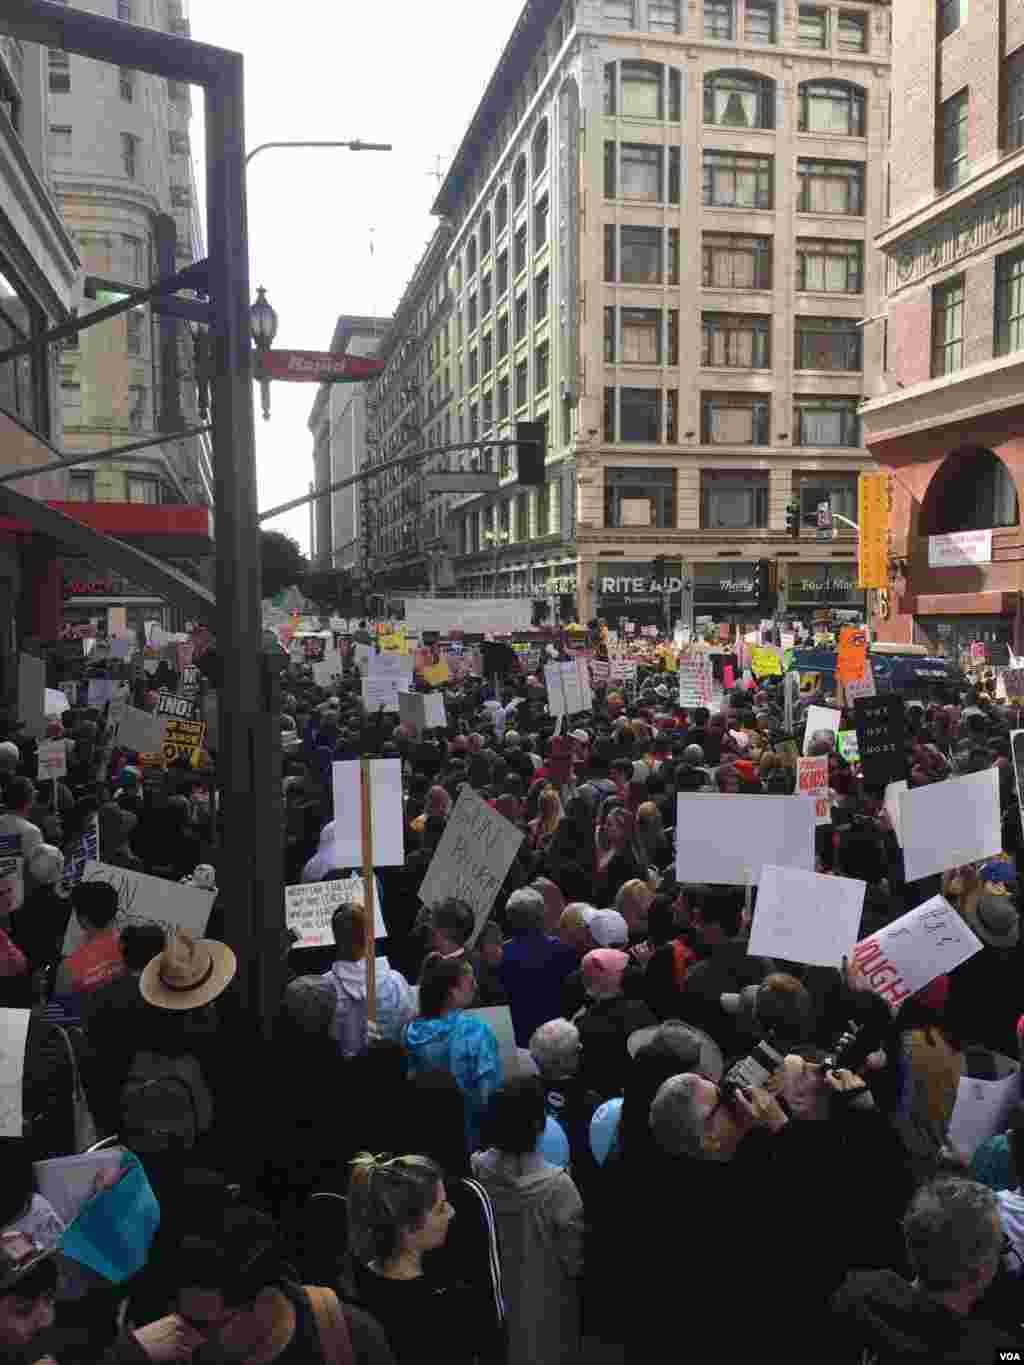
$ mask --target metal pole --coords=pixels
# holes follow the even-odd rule
[[[244,160],[246,168],[254,157],[264,150],[278,148],[302,148],[306,149],[345,148],[355,151],[392,151],[392,144],[365,143],[357,139],[349,141],[274,141],[261,144],[249,152]]]
[[[257,514],[244,141],[243,61],[238,56],[214,87],[207,89],[205,103],[209,256],[213,315],[211,334],[213,361],[213,443],[216,521],[217,649],[223,663],[218,774],[225,795],[221,881],[226,909],[226,936],[239,958],[238,989],[246,1027],[253,1035],[268,1035],[277,998],[283,906],[279,720],[273,710],[274,688],[262,650],[261,561]]]

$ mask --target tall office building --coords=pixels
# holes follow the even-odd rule
[[[66,452],[104,450],[165,431],[168,438],[126,461],[80,465],[68,473],[66,495],[82,519],[140,543],[162,557],[193,562],[211,551],[209,516],[213,483],[208,436],[183,439],[172,434],[199,424],[189,325],[142,306],[83,333],[59,355],[59,394]],[[48,55],[50,168],[55,195],[81,255],[85,276],[141,289],[158,279],[162,242],[166,268],[180,269],[204,255],[189,135],[191,99],[187,85],[53,50]],[[102,632],[137,627],[152,617],[170,624],[170,609],[150,593],[87,563],[68,564],[65,617],[69,624],[96,626]],[[127,23],[187,35],[190,29],[182,0],[89,0],[88,8]],[[88,290],[83,313],[111,299],[102,287]],[[130,507],[117,514],[107,504]]]
[[[884,344],[879,329],[861,325],[879,310],[884,281],[869,243],[884,223],[889,97],[890,7],[884,0],[806,5],[787,0],[528,0],[442,185],[433,211],[443,220],[445,244],[416,275],[417,306],[399,307],[378,392],[380,450],[386,455],[454,440],[479,441],[488,466],[487,439],[509,436],[517,419],[540,419],[548,429],[548,479],[540,490],[518,488],[513,457],[494,456],[499,492],[453,500],[414,495],[418,475],[396,475],[370,538],[375,569],[410,590],[427,581],[422,571],[392,566],[412,535],[445,546],[457,590],[532,595],[569,617],[662,620],[668,584],[670,614],[756,619],[769,603],[805,617],[820,608],[862,609],[851,529],[819,543],[813,530],[819,506],[855,521],[857,474],[871,464],[861,441],[860,403],[876,386]],[[799,505],[802,538],[787,536],[787,508]]]
[[[882,638],[920,643],[956,657],[974,643],[985,644],[990,660],[1006,664],[1010,647],[1024,651],[1024,539],[1019,518],[1024,473],[1024,9],[1016,0],[901,0],[894,8],[890,198],[888,220],[877,240],[886,267],[886,314],[873,328],[887,337],[884,382],[863,411],[869,450],[890,476],[892,514],[889,589],[882,594],[876,629]]]

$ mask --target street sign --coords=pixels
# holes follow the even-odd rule
[[[255,378],[262,379],[323,383],[340,382],[357,382],[374,379],[384,371],[384,362],[372,357],[294,350],[268,350],[255,355]]]

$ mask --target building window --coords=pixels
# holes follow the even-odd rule
[[[799,11],[798,47],[825,51],[828,47],[828,15],[826,10],[814,7],[801,5]]]
[[[525,290],[516,297],[514,305],[515,321],[515,338],[517,342],[521,340],[526,336],[528,329],[528,296]]]
[[[800,87],[799,116],[799,130],[803,132],[836,134],[861,137],[865,135],[865,103],[864,92],[860,87],[840,82],[804,82]]]
[[[776,41],[776,7],[775,0],[746,0],[745,19],[745,38],[748,43],[762,45],[774,45]]]
[[[965,89],[942,103],[941,110],[940,184],[943,190],[954,189],[968,177],[968,112],[969,106],[968,93]]]
[[[939,0],[939,11],[938,18],[940,39],[945,38],[960,28],[967,16],[968,0]]]
[[[735,35],[734,30],[733,0],[704,0],[704,38],[719,41],[732,41]]]
[[[549,271],[545,269],[537,275],[534,284],[534,322],[539,322],[547,317],[549,304]]]
[[[486,317],[492,312],[493,304],[492,275],[489,273],[482,277],[480,291],[480,301],[481,317]]]
[[[50,134],[50,154],[54,157],[68,157],[72,155],[72,128],[68,126],[59,126],[51,125],[49,130]]]
[[[160,501],[158,480],[154,478],[140,477],[129,475],[128,480],[128,502],[133,503],[141,503],[151,505],[158,505]]]
[[[681,0],[648,0],[648,30],[655,32],[663,32],[677,34],[681,31],[681,19],[680,8]]]
[[[479,417],[479,406],[477,403],[469,404],[468,415],[468,440],[473,441],[478,439],[480,434]]]
[[[736,152],[705,149],[703,156],[703,202],[705,206],[722,207],[739,207],[771,209],[773,200],[773,158],[769,156],[757,156]]]
[[[704,287],[717,288],[766,290],[772,288],[772,238],[754,236],[704,233],[702,243],[702,283]]]
[[[468,297],[467,302],[467,332],[472,333],[476,328],[478,324],[478,299],[477,294],[474,290]]]
[[[663,278],[662,255],[662,233],[660,228],[650,227],[632,227],[622,226],[621,231],[621,283],[661,284]]]
[[[70,501],[81,502],[91,502],[95,500],[94,493],[94,476],[92,472],[71,472],[68,479],[68,496]]]
[[[508,259],[508,252],[507,248],[498,255],[496,264],[497,284],[497,298],[501,298],[507,293],[509,280]]]
[[[1024,248],[998,257],[996,263],[996,320],[995,355],[1002,356],[1024,349]]]
[[[131,69],[123,68],[119,68],[119,91],[121,99],[127,102],[133,102],[134,98],[134,73]]]
[[[126,178],[132,180],[136,179],[137,171],[137,149],[138,139],[130,133],[121,133],[121,151],[123,172]]]
[[[547,242],[549,207],[549,199],[546,193],[537,202],[534,207],[534,252],[539,251]]]
[[[619,438],[620,442],[645,443],[659,443],[661,436],[661,389],[621,387],[619,391]]]
[[[768,526],[769,474],[759,471],[735,471],[701,470],[701,528],[730,530],[763,528]]]
[[[518,209],[525,201],[527,178],[526,156],[520,156],[515,165],[512,178],[513,188],[513,198],[514,208]]]
[[[481,257],[484,257],[490,252],[492,243],[492,237],[491,218],[490,214],[485,212],[482,217],[480,228],[480,251]]]
[[[498,401],[497,405],[498,419],[503,420],[509,416],[509,381],[507,376],[502,378],[498,381],[497,390]]]
[[[605,196],[610,199],[618,197],[619,192],[624,197],[654,202],[661,202],[663,154],[660,146],[637,144],[623,144],[619,147],[613,142],[607,142],[605,156]],[[621,161],[621,175],[616,177],[616,152]]]
[[[475,274],[477,267],[477,250],[475,238],[471,236],[467,241],[466,254],[466,265],[465,270],[467,282]]]
[[[662,468],[605,467],[605,508],[604,525],[609,528],[649,527],[670,528],[676,526],[676,470]]]
[[[932,375],[936,377],[959,371],[963,366],[964,306],[964,277],[960,275],[933,288],[932,295]]]
[[[494,419],[493,414],[493,394],[489,391],[482,396],[482,427],[484,431],[490,431],[493,426]]]
[[[493,369],[494,338],[492,333],[489,333],[482,338],[481,345],[481,371],[483,375],[489,374]]]
[[[1006,60],[1004,77],[1006,97],[1005,101],[1006,112],[1005,144],[1007,151],[1024,147],[1024,47]]]
[[[819,370],[856,372],[862,369],[861,341],[862,331],[853,319],[812,318],[799,316],[795,320],[795,352],[794,367],[798,370]]]
[[[125,314],[126,322],[126,351],[129,356],[138,356],[142,354],[143,338],[144,312],[140,309],[133,309]]]
[[[858,501],[858,479],[856,474],[828,476],[816,475],[799,476],[799,498],[801,521],[803,525],[817,525],[818,506],[822,503],[828,503],[832,512],[856,522]]]
[[[517,409],[524,407],[528,401],[528,362],[524,359],[515,366],[515,405]]]
[[[623,363],[654,366],[662,364],[662,312],[658,309],[622,308],[618,311],[621,330],[621,343],[616,347],[614,309],[606,310],[612,314],[611,327],[611,339],[607,335],[608,326],[606,322],[606,359]]]
[[[812,292],[859,293],[863,292],[863,242],[799,238],[797,242],[797,267],[796,286],[798,291]]]
[[[50,93],[67,93],[71,90],[70,61],[69,54],[59,49],[49,48],[48,53],[48,84]]]
[[[867,15],[862,12],[841,11],[839,15],[837,37],[839,51],[860,53],[867,52]]]
[[[128,389],[129,407],[129,426],[132,431],[140,431],[144,429],[146,422],[147,398],[147,391],[143,385],[129,385]]]
[[[767,78],[740,71],[719,71],[710,73],[704,79],[704,123],[712,125],[737,128],[774,128],[774,82]]]
[[[536,347],[534,355],[534,392],[537,396],[549,388],[549,343],[545,341]]]
[[[509,346],[509,316],[507,312],[500,316],[497,320],[496,328],[497,332],[497,355],[499,360],[503,358],[508,354]]]
[[[797,164],[799,190],[797,206],[799,212],[822,214],[841,214],[852,216],[864,216],[864,164],[835,161],[821,161],[799,158]]]
[[[495,233],[498,237],[506,229],[508,221],[508,190],[506,186],[502,186],[498,191],[495,202]]]
[[[768,398],[755,395],[722,393],[704,393],[701,400],[702,416],[702,443],[716,445],[766,445],[769,441],[769,422],[770,406]]]
[[[810,396],[794,398],[794,415],[793,436],[794,444],[803,447],[855,447],[860,445],[860,434],[857,398],[827,398]]]
[[[532,145],[533,173],[534,180],[538,179],[548,168],[549,128],[547,119],[543,119],[538,126],[534,135]]]
[[[722,313],[702,313],[702,366],[750,369],[765,369],[771,366],[770,326],[771,320],[769,316]]]
[[[468,353],[468,385],[471,389],[479,382],[479,358],[477,348],[471,348]]]
[[[76,382],[62,381],[60,386],[61,404],[65,412],[80,413],[82,405],[82,396],[81,385]]]
[[[514,240],[514,251],[513,272],[516,277],[526,268],[527,258],[527,227],[524,222],[517,231]]]
[[[624,30],[631,30],[634,25],[634,0],[602,0],[602,16],[604,27],[609,29]]]

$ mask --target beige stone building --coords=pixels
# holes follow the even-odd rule
[[[394,591],[436,586],[438,558],[459,591],[513,593],[545,600],[564,617],[662,620],[662,613],[744,619],[781,605],[802,616],[819,606],[858,607],[853,535],[819,543],[811,530],[819,504],[855,520],[857,474],[870,463],[861,441],[859,407],[881,372],[881,329],[859,325],[879,311],[884,281],[868,244],[884,224],[889,116],[890,7],[887,3],[797,4],[790,0],[531,0],[525,6],[434,204],[444,224],[398,310],[377,399],[381,455],[457,440],[481,441],[481,464],[500,473],[499,492],[433,501],[408,489],[419,476],[397,476],[392,497],[405,520],[404,542],[385,508],[369,543],[368,568]],[[521,418],[548,424],[548,480],[539,491],[519,488],[513,459],[487,454],[487,437],[506,437]],[[804,530],[799,542],[787,535],[787,507],[799,503]]]

